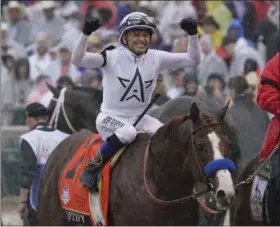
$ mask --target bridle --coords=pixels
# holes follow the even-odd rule
[[[204,182],[206,185],[206,189],[202,190],[198,192],[195,192],[187,196],[182,197],[182,198],[171,200],[162,200],[153,195],[148,186],[146,176],[146,172],[148,157],[149,153],[151,149],[151,139],[150,139],[147,146],[145,153],[144,160],[143,174],[144,184],[147,192],[152,199],[154,201],[160,204],[168,205],[172,205],[178,203],[179,203],[193,199],[195,199],[205,194],[214,190],[214,187],[212,183],[210,183],[209,178],[204,175]],[[199,163],[199,168],[202,173],[203,167],[203,165],[201,159],[200,159],[195,151],[195,147],[193,139],[193,137],[197,132],[206,127],[212,128],[214,126],[220,126],[222,122],[217,122],[219,123],[206,124],[201,126],[194,129],[193,128],[193,123],[191,126],[191,149],[189,153],[196,156],[197,163]]]
[[[51,99],[56,102],[56,103],[52,116],[50,120],[49,125],[57,129],[57,126],[59,117],[61,110],[64,118],[66,122],[68,127],[69,127],[72,132],[72,133],[76,132],[75,128],[74,128],[69,119],[67,113],[65,109],[64,101],[65,99],[65,95],[67,88],[68,87],[65,87],[61,89],[59,97],[57,99],[53,98]]]

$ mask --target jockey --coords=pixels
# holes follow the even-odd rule
[[[280,59],[279,58],[279,51],[271,60],[267,62],[262,74],[260,83],[258,87],[258,91],[257,102],[260,107],[266,111],[274,115],[270,123],[269,127],[267,131],[265,141],[262,150],[260,154],[260,162],[264,161],[266,158],[275,147],[278,141],[280,141],[280,84],[279,63]]]
[[[97,177],[104,166],[119,149],[125,145],[133,142],[136,138],[137,130],[152,133],[156,132],[158,128],[162,126],[162,123],[156,119],[147,115],[144,116],[135,128],[133,124],[141,113],[148,105],[150,101],[157,82],[157,78],[160,71],[167,70],[198,66],[200,62],[200,48],[198,43],[197,30],[197,23],[192,19],[182,19],[180,26],[188,35],[188,49],[187,53],[170,53],[149,48],[152,36],[156,29],[156,24],[154,19],[141,12],[135,12],[126,16],[121,22],[119,28],[119,41],[121,46],[117,48],[108,48],[100,53],[91,53],[85,52],[88,36],[95,31],[101,26],[99,19],[90,16],[85,19],[83,30],[72,55],[72,63],[78,66],[93,68],[103,67],[103,102],[101,107],[101,111],[98,116],[96,122],[97,129],[101,136],[103,143],[100,150],[85,168],[81,176],[81,183],[91,191],[98,191],[97,184]]]
[[[266,161],[265,160],[275,148],[277,149],[272,158],[271,159],[271,166],[270,177],[267,188],[267,194],[266,198],[267,202],[266,223],[268,225],[279,226],[280,224],[279,209],[280,211],[280,165],[280,76],[279,69],[280,53],[278,52],[272,59],[268,61],[261,76],[261,80],[258,89],[258,93],[257,102],[260,107],[265,110],[274,115],[269,125],[260,155],[260,162]]]
[[[19,214],[23,220],[28,220],[28,225],[35,224],[34,213],[35,213],[38,201],[38,195],[40,179],[45,164],[49,156],[58,144],[69,135],[53,129],[48,126],[47,125],[50,113],[42,104],[36,102],[28,105],[25,110],[25,121],[30,131],[20,136],[21,164],[21,172],[20,170],[21,178],[20,203],[18,209]],[[27,217],[24,215],[27,214]]]

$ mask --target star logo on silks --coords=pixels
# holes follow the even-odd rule
[[[70,201],[70,194],[69,185],[68,184],[66,185],[65,186],[63,190],[63,192],[61,196],[61,200],[63,201],[65,205]]]
[[[119,80],[123,87],[126,88],[126,89],[120,100],[122,102],[127,101],[133,98],[143,103],[145,101],[144,92],[144,86],[146,90],[148,88],[152,85],[153,80],[144,81],[144,84],[141,75],[137,66],[135,74],[132,80],[130,80],[118,77]]]

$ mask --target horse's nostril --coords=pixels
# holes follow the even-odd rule
[[[217,194],[217,198],[220,199],[224,199],[226,197],[226,193],[222,190],[218,190],[216,196]]]

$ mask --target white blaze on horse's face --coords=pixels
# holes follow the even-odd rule
[[[225,198],[227,201],[227,203],[230,203],[235,194],[234,186],[230,171],[229,173],[229,170],[219,170],[218,172],[217,170],[216,176],[218,180],[219,183],[216,192],[217,193],[216,196],[219,197],[225,197]],[[208,137],[212,145],[213,151],[213,159],[215,160],[224,158],[220,150],[220,139],[215,132],[212,132],[208,134]]]

